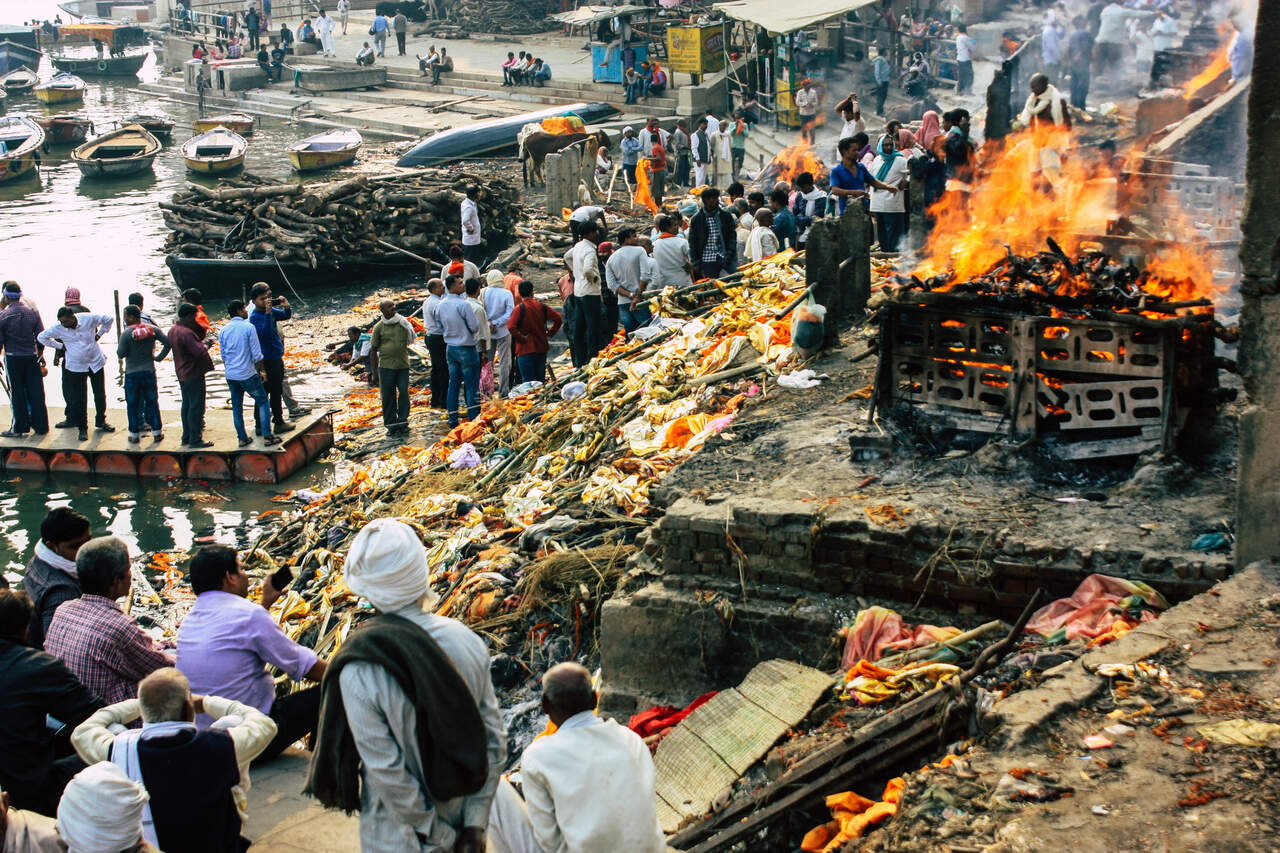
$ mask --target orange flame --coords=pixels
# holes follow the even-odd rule
[[[814,152],[812,145],[803,141],[784,149],[775,157],[771,164],[778,169],[777,180],[783,180],[793,183],[802,172],[809,172],[817,179],[824,170],[823,162]]]
[[[1227,55],[1227,49],[1224,47],[1215,53],[1208,66],[1184,84],[1183,98],[1190,101],[1202,88],[1212,83],[1230,67]]]

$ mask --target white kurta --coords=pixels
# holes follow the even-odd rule
[[[417,739],[416,711],[395,680],[382,668],[370,663],[354,662],[341,671],[339,683],[347,717],[362,763],[360,833],[362,853],[452,853],[458,832],[466,826],[486,827],[490,808],[506,757],[506,735],[489,673],[489,657],[485,642],[458,621],[422,611],[415,606],[395,613],[424,629],[454,664],[478,706],[486,731],[489,776],[484,786],[475,794],[434,803],[430,800]]]

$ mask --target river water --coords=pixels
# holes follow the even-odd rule
[[[156,202],[166,199],[188,179],[178,148],[192,133],[193,106],[165,101],[137,89],[137,82],[89,81],[84,104],[44,108],[29,96],[8,98],[8,113],[72,112],[89,117],[101,134],[119,119],[135,113],[165,114],[179,122],[171,141],[154,163],[154,173],[107,181],[84,179],[68,158],[69,150],[55,148],[44,156],[39,179],[0,185],[0,280],[16,279],[38,304],[46,326],[53,323],[67,285],[80,288],[83,303],[95,312],[113,314],[113,291],[119,291],[122,305],[131,291],[143,293],[147,309],[162,328],[171,325],[179,294],[164,263],[163,245],[166,231]],[[0,571],[13,572],[28,560],[41,520],[50,508],[69,504],[92,519],[96,533],[116,534],[141,551],[184,549],[209,538],[232,544],[252,535],[258,514],[273,507],[268,498],[285,489],[326,487],[335,475],[331,465],[314,465],[282,485],[268,487],[239,483],[160,483],[110,477],[0,476]],[[318,130],[263,119],[251,140],[245,169],[261,176],[286,180],[293,174],[283,153],[286,145]],[[342,387],[333,370],[291,377],[295,397],[303,401],[333,400]],[[50,3],[33,0],[0,0],[0,24],[20,24],[31,18],[52,19],[58,10]],[[351,292],[304,292],[309,311],[333,313],[358,301]],[[179,394],[170,359],[157,369],[161,410],[178,410]],[[46,384],[51,422],[62,419],[62,402],[57,369],[51,368]],[[123,388],[117,383],[115,360],[108,358],[108,408],[123,409]],[[210,407],[224,406],[227,392],[216,371],[209,379]],[[139,77],[154,80],[158,73],[152,56]],[[115,346],[115,330],[102,340],[109,357]],[[42,78],[54,73],[47,56],[40,70]],[[209,305],[210,316],[220,325],[222,312]],[[8,424],[7,400],[3,400],[0,421]],[[116,426],[123,429],[122,410]]]

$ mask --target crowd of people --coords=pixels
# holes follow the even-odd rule
[[[65,404],[64,419],[51,428],[78,430],[78,441],[89,441],[88,414],[89,392],[93,395],[96,432],[109,434],[117,429],[107,422],[106,381],[107,357],[100,340],[116,325],[113,316],[94,313],[82,304],[79,289],[67,288],[56,314],[57,323],[46,328],[35,302],[24,295],[18,282],[7,281],[0,292],[0,346],[10,392],[12,425],[0,435],[10,439],[46,435],[50,428],[44,385],[48,370],[45,349],[52,351],[53,366],[61,365],[61,386]],[[144,435],[159,443],[164,437],[159,409],[156,365],[171,353],[181,398],[181,445],[195,449],[214,446],[203,438],[208,374],[215,370],[209,351],[214,327],[202,307],[202,295],[197,289],[183,291],[174,322],[166,333],[145,309],[143,294],[131,293],[121,313],[122,327],[118,330],[116,350],[124,393],[129,443],[140,444]],[[248,394],[255,403],[256,431],[266,445],[279,444],[281,433],[294,429],[284,416],[285,404],[293,418],[310,412],[294,400],[285,380],[284,345],[277,324],[293,316],[285,297],[273,297],[267,284],[257,283],[250,291],[251,307],[237,300],[227,306],[228,321],[217,334],[240,447],[252,445],[243,421],[243,397]]]
[[[347,585],[376,609],[327,662],[287,637],[270,611],[292,578],[287,569],[267,577],[255,591],[235,549],[209,544],[192,552],[187,568],[195,601],[170,645],[159,643],[119,606],[132,588],[131,554],[121,539],[94,535],[88,518],[62,506],[47,515],[19,590],[0,580],[0,824],[5,853],[156,853],[160,850],[238,853],[246,848],[247,793],[253,771],[304,739],[312,754],[306,790],[326,806],[359,812],[362,851],[396,853],[410,849],[513,853],[610,848],[655,853],[666,850],[655,809],[653,762],[639,734],[594,714],[598,698],[587,670],[575,663],[559,663],[543,675],[541,704],[555,734],[535,740],[521,755],[520,791],[504,774],[509,744],[490,674],[487,644],[461,622],[436,614],[425,545],[413,527],[392,518],[374,520],[353,536],[344,566]],[[268,666],[294,685],[280,694]]]

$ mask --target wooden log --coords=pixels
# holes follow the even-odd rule
[[[219,201],[252,200],[283,196],[294,196],[302,193],[303,187],[299,184],[292,184],[256,187],[249,187],[227,188],[216,190],[210,190],[197,184],[188,183],[187,186],[208,198]]]
[[[159,202],[159,208],[193,219],[206,219],[212,221],[233,224],[239,221],[241,217],[231,214],[221,212],[214,209],[195,205],[167,202]]]

